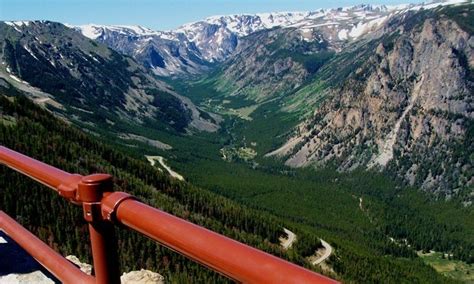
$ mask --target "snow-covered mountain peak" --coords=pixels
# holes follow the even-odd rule
[[[11,26],[30,26],[28,25],[32,22],[30,21],[5,21],[4,23]]]
[[[444,0],[440,1],[431,1],[426,3],[394,5],[390,6],[386,5],[380,5],[362,4],[353,6],[328,9],[323,9],[307,12],[278,12],[251,14],[222,15],[209,17],[204,20],[186,24],[173,31],[174,32],[186,34],[192,42],[201,39],[197,34],[204,32],[208,34],[212,33],[216,34],[225,32],[234,34],[239,37],[246,36],[256,31],[278,27],[288,28],[295,27],[306,30],[320,27],[333,25],[333,28],[337,29],[336,34],[345,29],[349,31],[353,29],[352,33],[348,32],[346,37],[336,39],[345,40],[354,39],[374,29],[374,27],[382,24],[388,17],[411,10],[429,9],[441,6],[466,2],[466,0]]]
[[[290,25],[295,22],[302,20],[308,16],[310,12],[275,12],[273,13],[245,14],[235,15],[215,16],[207,18],[203,22],[210,24],[222,25],[232,32],[237,34],[239,36],[245,36],[256,31],[273,28],[278,26],[282,27]],[[200,23],[200,22],[185,25],[177,30],[185,32]]]
[[[166,75],[198,72],[203,67],[210,63],[223,61],[232,54],[242,38],[258,31],[270,29],[278,27],[295,29],[305,41],[320,41],[322,36],[336,51],[346,42],[359,39],[379,29],[388,20],[394,16],[408,12],[423,9],[430,9],[440,6],[462,3],[467,0],[446,0],[418,4],[388,5],[371,5],[365,4],[329,9],[320,9],[308,12],[279,12],[212,16],[200,21],[185,24],[175,30],[167,31],[155,31],[138,26],[117,26],[87,25],[75,27],[87,37],[104,42],[115,49],[135,57],[143,58],[150,57],[146,64],[151,66],[159,75]]]
[[[108,32],[113,32],[121,34],[140,36],[158,35],[161,33],[138,25],[133,26],[129,25],[106,25],[86,24],[88,25],[71,26],[82,32],[83,35],[87,37],[92,39],[96,39],[101,36]]]

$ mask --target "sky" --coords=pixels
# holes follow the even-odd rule
[[[89,23],[109,25],[141,25],[156,30],[167,30],[176,28],[183,24],[204,19],[209,16],[219,15],[284,11],[312,11],[322,8],[333,8],[356,5],[361,3],[370,4],[380,4],[391,5],[405,3],[419,3],[424,1],[414,0],[343,0],[337,1],[325,0],[319,1],[309,0],[175,0],[0,0],[0,20],[49,20],[76,25]]]

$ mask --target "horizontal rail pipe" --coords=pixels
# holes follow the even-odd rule
[[[241,243],[147,205],[133,199],[126,199],[116,206],[115,217],[116,221],[134,230],[139,232],[164,245],[235,280],[244,283],[338,283],[335,281],[274,256]],[[108,204],[107,198],[111,198],[113,194],[103,199],[103,204]]]
[[[4,147],[0,146],[0,162],[15,170],[24,174],[55,190],[62,196],[75,204],[82,204],[84,211],[84,218],[91,224],[98,224],[112,221],[123,225],[143,234],[156,241],[228,277],[243,283],[339,283],[336,281],[234,240],[137,201],[133,196],[123,192],[113,192],[110,185],[111,177],[103,174],[92,175],[84,177],[80,175],[68,173]],[[33,256],[38,256],[44,263],[40,261],[49,271],[57,262],[49,262],[40,257],[40,253],[35,252],[37,246],[49,255],[51,249],[32,235],[26,229],[22,228],[27,236],[23,239],[17,234],[11,237],[15,240],[20,239],[18,243]],[[109,256],[102,255],[93,261],[101,264],[113,263]],[[7,217],[3,212],[2,219],[7,226],[12,226]],[[103,271],[110,276],[115,272],[109,271]],[[38,241],[28,242],[33,236]],[[89,284],[90,278],[86,277],[84,282]],[[105,283],[107,282],[96,279],[96,283]],[[104,244],[98,246],[102,251]],[[77,277],[84,277],[81,273]]]
[[[95,283],[95,278],[83,272],[73,264],[55,251],[18,223],[2,211],[0,211],[0,230],[4,231],[11,238],[58,279],[65,283],[69,283],[73,284],[78,283],[90,284]]]
[[[82,178],[82,176],[75,174],[71,174],[44,163],[2,146],[0,146],[0,162],[8,167],[25,175],[58,192],[61,187],[70,186],[74,187]]]

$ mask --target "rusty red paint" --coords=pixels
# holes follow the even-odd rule
[[[246,245],[201,227],[135,200],[127,199],[120,203],[116,211],[116,218],[118,222],[143,234],[188,257],[213,269],[235,280],[245,283],[338,283],[333,280]]]

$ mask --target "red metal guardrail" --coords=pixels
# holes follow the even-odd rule
[[[85,176],[68,173],[11,150],[0,145],[0,163],[26,175],[51,188],[70,201],[83,207],[84,217],[89,227],[95,276],[87,275],[49,247],[3,212],[0,210],[0,229],[4,231],[57,278],[65,283],[120,283],[120,273],[117,262],[117,249],[113,228],[114,224],[120,224],[139,232],[164,245],[236,281],[244,283],[337,283],[336,281],[241,243],[142,203],[132,196],[123,192],[112,192],[112,176],[105,174],[96,174]]]

